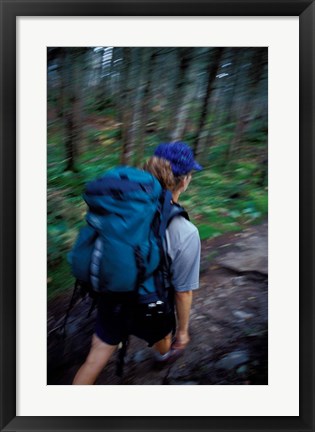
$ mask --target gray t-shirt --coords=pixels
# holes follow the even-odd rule
[[[200,256],[201,247],[199,233],[196,227],[190,222],[182,216],[176,216],[171,222],[166,232],[166,250],[171,260],[171,265],[172,283],[176,291],[181,292],[192,290],[199,288]]]

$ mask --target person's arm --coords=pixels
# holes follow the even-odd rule
[[[200,255],[200,240],[198,231],[196,229],[189,232],[188,235],[182,235],[180,241],[173,242],[177,245],[173,254],[171,267],[172,271],[172,284],[175,290],[175,305],[177,318],[176,341],[173,348],[184,348],[190,340],[189,333],[189,326],[190,312],[192,303],[193,291],[199,287]]]
[[[176,331],[176,340],[173,348],[184,348],[188,344],[190,340],[189,333],[189,320],[193,294],[192,290],[189,291],[175,292],[175,304],[177,316],[178,325]]]

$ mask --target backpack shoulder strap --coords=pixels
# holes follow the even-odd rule
[[[166,229],[175,216],[182,216],[186,219],[189,220],[188,214],[184,208],[177,203],[173,203],[172,199],[172,195],[170,191],[166,190],[163,193],[164,199],[161,211],[161,222],[159,230],[159,235],[164,239]]]
[[[189,216],[186,210],[180,205],[176,203],[173,203],[171,207],[170,213],[169,213],[167,221],[167,226],[169,226],[169,225],[174,218],[174,217],[178,216],[182,216],[183,217],[189,221]]]
[[[162,221],[159,232],[161,241],[161,245],[162,267],[163,271],[164,287],[166,286],[164,281],[168,280],[168,283],[171,284],[172,275],[171,274],[171,260],[167,252],[166,241],[166,230],[169,225],[173,219],[177,216],[181,216],[188,220],[189,220],[188,214],[184,208],[178,204],[172,202],[172,194],[166,190],[165,197],[165,205],[163,205],[161,214],[162,216]]]
[[[172,196],[171,192],[167,190],[163,190],[161,198],[163,200],[160,212],[161,218],[161,220],[159,230],[159,234],[160,238],[163,238],[168,224],[168,220],[171,212],[172,206]]]

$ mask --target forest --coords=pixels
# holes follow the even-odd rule
[[[197,161],[204,167],[203,171],[196,173],[186,193],[181,196],[181,203],[187,210],[193,223],[197,226],[202,240],[214,238],[226,233],[241,231],[250,226],[257,225],[267,219],[268,209],[268,49],[264,47],[233,48],[208,47],[49,47],[47,51],[47,241],[48,300],[74,286],[66,256],[74,242],[79,229],[84,223],[86,208],[82,195],[86,182],[104,174],[107,170],[121,164],[141,167],[146,159],[152,155],[155,147],[162,142],[184,141],[192,148]]]

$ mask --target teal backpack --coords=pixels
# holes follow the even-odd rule
[[[140,311],[146,317],[166,312],[172,306],[170,302],[171,296],[168,290],[171,285],[171,278],[168,259],[165,252],[165,240],[166,228],[175,216],[180,215],[188,219],[188,215],[182,207],[172,203],[172,194],[162,188],[158,180],[148,172],[130,167],[119,167],[110,171],[106,175],[87,184],[83,197],[88,207],[86,218],[87,224],[80,231],[68,258],[73,274],[76,279],[75,288],[63,323],[63,335],[66,336],[66,325],[69,313],[78,299],[84,297],[88,293],[94,299],[89,314],[93,309],[99,296],[110,296],[120,302],[124,299],[128,301],[133,300],[140,306]],[[127,337],[120,348],[117,366],[117,375],[122,376],[124,360],[128,344]]]
[[[117,295],[117,297],[132,296],[140,303],[147,304],[163,300],[165,289],[165,279],[169,273],[167,269],[167,259],[164,246],[166,229],[173,217],[181,215],[188,219],[188,215],[182,207],[176,204],[172,204],[172,196],[170,192],[163,189],[157,179],[151,173],[131,167],[119,167],[109,171],[106,175],[87,184],[83,197],[88,207],[86,218],[87,225],[80,230],[78,237],[68,257],[73,274],[78,284],[89,287],[90,292],[99,295],[106,294]]]

